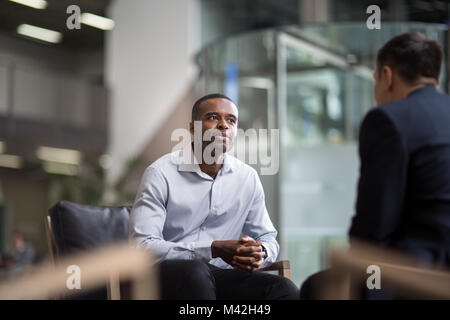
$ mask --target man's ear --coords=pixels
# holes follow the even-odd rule
[[[392,69],[388,66],[384,66],[382,72],[382,77],[384,78],[382,84],[383,82],[384,89],[389,90],[391,90],[393,85],[393,74]]]
[[[194,123],[192,120],[189,125],[189,130],[192,135],[194,135]]]

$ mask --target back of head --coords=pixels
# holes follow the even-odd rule
[[[427,39],[425,36],[419,33],[405,33],[394,38],[387,42],[379,51],[377,57],[377,65],[379,72],[384,66],[388,66],[402,78],[405,83],[412,85],[416,83],[421,78],[432,78],[438,83],[443,56],[441,45],[435,41]]]

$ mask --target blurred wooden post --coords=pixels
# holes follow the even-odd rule
[[[111,272],[106,282],[107,284],[107,294],[108,300],[119,300],[121,299],[120,288],[120,282],[119,275],[113,272]]]

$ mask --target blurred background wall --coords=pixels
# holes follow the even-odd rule
[[[126,162],[133,156],[142,152],[148,140],[159,132],[165,121],[174,121],[174,117],[168,118],[169,114],[177,107],[178,100],[189,90],[196,76],[196,70],[191,58],[200,48],[199,2],[193,0],[157,1],[136,0],[131,2],[117,1],[110,7],[110,14],[117,26],[107,35],[106,56],[106,80],[110,89],[110,123],[114,130],[110,130],[108,150],[113,164],[108,174],[110,181],[116,180],[123,172]],[[153,153],[158,154],[167,153],[170,149],[170,139],[164,149],[153,149]]]
[[[358,166],[356,147],[359,122],[369,108],[374,106],[371,75],[377,50],[388,39],[402,32],[419,31],[440,42],[447,53],[440,88],[448,93],[449,1],[401,0],[386,1],[314,0],[0,0],[0,250],[3,255],[12,251],[11,234],[17,229],[42,257],[47,255],[44,221],[48,208],[61,199],[89,204],[104,205],[132,204],[143,171],[150,163],[171,150],[170,135],[174,129],[188,126],[192,104],[201,95],[212,92],[231,94],[240,107],[240,128],[280,129],[280,171],[273,176],[261,176],[266,193],[266,205],[277,228],[282,246],[281,258],[291,260],[294,281],[299,283],[308,275],[327,266],[325,251],[333,241],[345,242],[347,229],[353,212]],[[381,30],[367,30],[367,7],[374,4],[381,8]],[[79,5],[82,13],[96,16],[84,15],[79,29],[68,29],[66,23],[71,14],[66,11],[69,5]],[[34,26],[57,32],[49,36],[53,41],[37,39]]]

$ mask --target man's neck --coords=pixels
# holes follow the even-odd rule
[[[199,164],[200,169],[205,173],[212,177],[214,180],[221,167],[222,169],[223,164],[219,164],[213,163],[215,164],[211,164],[201,163],[203,164]]]
[[[225,157],[225,154],[222,154],[215,162],[211,164],[207,164],[203,158],[203,151],[205,150],[202,150],[202,160],[199,164],[201,171],[207,174],[213,178],[214,180],[221,168],[222,168]],[[194,145],[192,145],[192,148],[194,152],[194,156],[195,156],[195,152]]]
[[[405,98],[410,95],[414,91],[424,87],[427,86],[431,85],[438,88],[438,84],[436,80],[431,78],[421,77],[412,85],[404,87],[402,95],[402,98]]]

